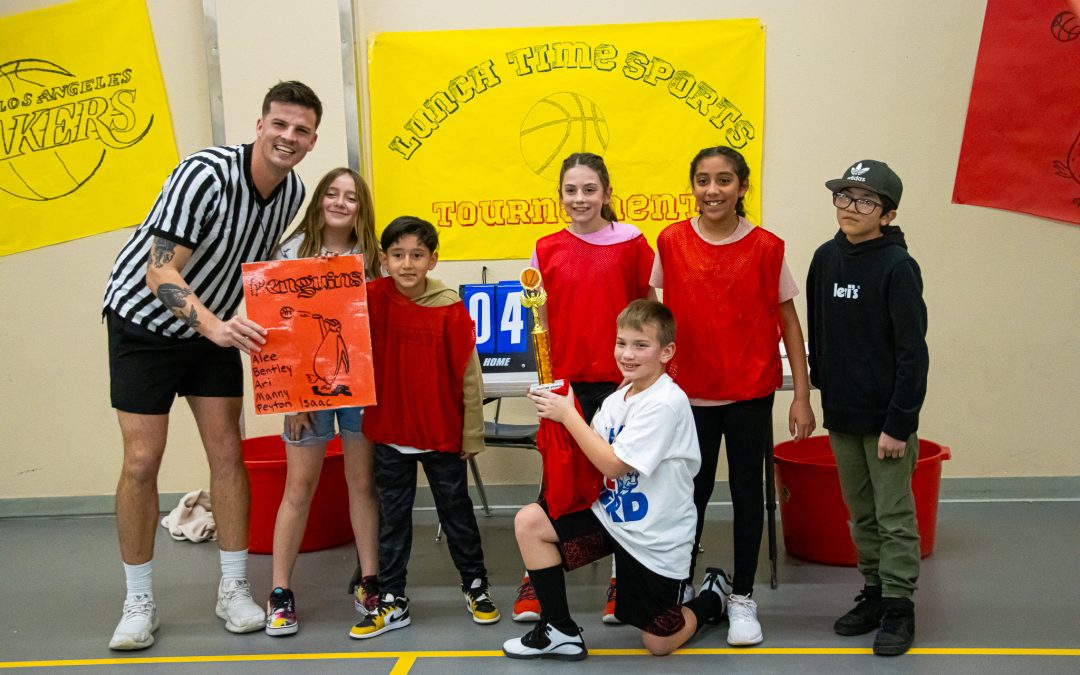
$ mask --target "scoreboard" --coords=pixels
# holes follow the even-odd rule
[[[522,285],[516,281],[501,281],[495,284],[466,284],[461,287],[461,297],[475,324],[477,341],[476,345],[483,373],[532,372],[536,371],[534,351],[530,334],[533,327],[531,310],[521,305]]]

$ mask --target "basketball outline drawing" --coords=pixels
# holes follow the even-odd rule
[[[66,144],[44,152],[13,156],[0,162],[0,191],[18,199],[39,202],[48,202],[66,197],[76,192],[94,178],[103,165],[108,149],[124,149],[140,142],[149,133],[155,117],[151,115],[146,128],[133,139],[114,145],[98,133],[97,141],[104,147],[71,148]],[[26,58],[0,63],[0,85],[0,96],[8,95],[14,100],[32,96],[34,92],[22,91],[27,85],[45,90],[51,85],[46,81],[51,75],[64,84],[78,80],[76,75],[54,62],[36,58]],[[46,192],[32,177],[43,168],[48,176],[65,175],[71,182],[67,185]],[[21,164],[22,172],[16,165],[17,160]],[[11,182],[5,185],[5,177]]]
[[[559,158],[575,152],[592,152],[603,157],[610,144],[609,130],[606,118],[595,101],[577,92],[563,91],[550,94],[534,103],[523,117],[519,132],[519,145],[523,160],[534,174],[554,182],[558,180]]]
[[[1051,35],[1057,40],[1063,42],[1068,42],[1077,39],[1080,35],[1080,20],[1075,13],[1068,11],[1062,11],[1053,17],[1051,21],[1050,28]]]

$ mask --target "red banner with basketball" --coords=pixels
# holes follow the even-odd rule
[[[1077,103],[1080,99],[1080,20],[1065,0],[988,0],[953,195],[953,202],[1018,211],[1080,225],[1080,117]]]
[[[355,255],[243,264],[243,273],[246,310],[249,318],[267,329],[266,343],[258,353],[251,353],[251,363],[255,410],[258,415],[372,405],[376,402],[366,293],[362,256]]]

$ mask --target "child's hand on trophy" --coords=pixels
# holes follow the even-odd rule
[[[567,395],[561,395],[549,390],[530,391],[527,396],[535,405],[539,417],[561,423],[565,423],[572,415],[576,414],[572,388],[570,388]]]

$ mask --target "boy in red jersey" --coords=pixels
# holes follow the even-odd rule
[[[375,445],[375,481],[380,503],[379,585],[383,592],[377,609],[352,628],[350,636],[361,640],[410,625],[409,600],[404,594],[412,537],[412,510],[415,496],[417,463],[422,464],[432,490],[439,518],[446,532],[449,550],[461,577],[466,606],[476,624],[496,623],[501,617],[491,598],[480,537],[467,487],[466,460],[484,448],[481,372],[475,346],[475,328],[457,293],[426,275],[437,263],[438,234],[429,222],[410,216],[396,218],[382,233],[380,258],[389,276],[369,282],[367,292],[378,405],[366,409],[362,431]]]

